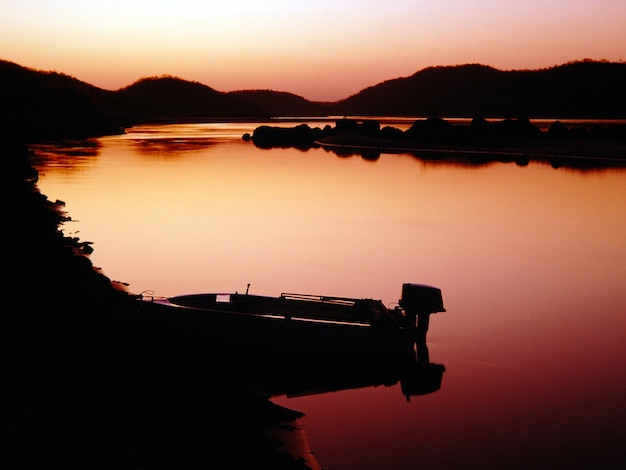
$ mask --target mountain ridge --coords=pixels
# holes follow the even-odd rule
[[[347,114],[357,115],[374,110],[381,115],[411,115],[414,110],[419,110],[421,116],[473,117],[550,117],[591,118],[595,117],[626,118],[626,94],[621,84],[626,83],[626,63],[601,61],[581,60],[547,68],[532,70],[501,70],[481,64],[430,67],[423,69],[408,77],[392,79],[367,88],[341,101],[341,109]]]
[[[141,123],[193,120],[320,116],[373,116],[460,117],[593,118],[626,119],[626,63],[585,59],[551,67],[531,70],[500,70],[484,64],[469,64],[426,67],[409,76],[390,79],[370,86],[342,100],[331,102],[317,102],[289,92],[270,90],[243,90],[223,92],[201,83],[169,75],[142,78],[117,90],[106,90],[62,73],[36,70],[0,59],[0,124],[5,132],[21,132],[27,137],[33,134],[48,136],[67,134],[111,133],[113,129]]]

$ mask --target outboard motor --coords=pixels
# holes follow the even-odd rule
[[[435,287],[421,284],[404,283],[402,287],[402,297],[399,302],[400,305],[407,315],[408,323],[409,327],[416,327],[418,335],[417,342],[425,342],[429,324],[430,315],[434,313],[442,312],[446,311],[443,305],[441,290]]]

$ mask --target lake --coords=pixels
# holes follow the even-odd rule
[[[240,138],[262,123],[208,123],[134,127],[122,135],[37,147],[40,191],[51,200],[62,199],[72,220],[63,225],[64,233],[93,243],[92,262],[113,280],[127,283],[130,291],[170,295],[201,292],[244,292],[277,295],[283,292],[375,298],[392,307],[398,301],[403,283],[423,283],[440,287],[447,312],[432,316],[428,340],[430,362],[446,366],[439,391],[405,398],[399,383],[364,386],[327,393],[273,397],[275,403],[306,413],[300,422],[319,465],[327,469],[500,468],[622,468],[626,463],[626,284],[626,171],[622,169],[590,170],[558,169],[544,163],[467,165],[459,161],[430,161],[411,154],[384,154],[375,160],[337,154],[324,150],[260,149]],[[393,121],[398,128],[411,122]]]

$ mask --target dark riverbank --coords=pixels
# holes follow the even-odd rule
[[[147,469],[214,468],[305,468],[304,463],[285,454],[280,442],[269,438],[266,430],[289,425],[301,414],[273,405],[265,393],[249,383],[216,351],[209,352],[201,340],[190,342],[185,334],[175,334],[151,323],[134,312],[134,297],[95,269],[89,260],[90,244],[64,235],[59,229],[66,218],[61,201],[51,202],[37,190],[37,172],[31,167],[26,146],[4,142],[0,147],[4,170],[0,178],[0,213],[5,222],[0,241],[2,257],[1,285],[5,300],[0,326],[3,380],[0,398],[0,462],[3,468],[47,468],[54,465],[66,468],[143,468]]]

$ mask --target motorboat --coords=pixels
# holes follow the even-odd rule
[[[257,295],[249,293],[249,285],[244,293],[211,293],[189,294],[166,297],[156,296],[152,293],[143,293],[138,296],[138,313],[147,315],[146,319],[158,323],[174,330],[184,331],[192,337],[201,337],[219,347],[227,346],[258,351],[306,352],[331,354],[344,353],[400,352],[415,348],[415,344],[425,342],[430,314],[445,312],[440,288],[422,284],[407,283],[402,285],[402,296],[396,307],[387,308],[381,300],[304,294],[283,293],[278,296]]]

